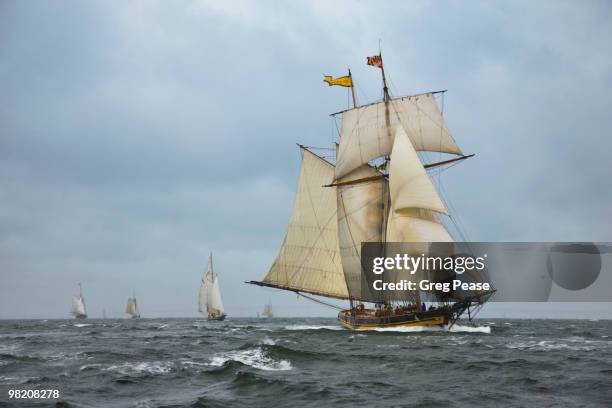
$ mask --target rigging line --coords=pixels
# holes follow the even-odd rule
[[[359,82],[355,81],[354,84],[356,84],[365,101],[369,100],[368,96],[367,95],[363,89],[360,85]]]
[[[333,119],[336,130],[337,133],[336,133],[338,136],[338,141],[340,138],[340,133],[341,133],[339,128],[338,125],[336,117],[333,117]],[[332,141],[335,142],[335,141],[336,140]]]
[[[323,301],[304,294],[298,291],[295,291],[297,295],[305,298],[319,304],[333,308],[338,310],[342,310],[344,308]]]
[[[469,241],[469,237],[465,228],[461,220],[457,211],[449,197],[443,185],[440,190],[443,196],[443,199],[451,210],[453,216],[449,215],[449,217],[455,226],[456,230],[464,241],[467,242]]]

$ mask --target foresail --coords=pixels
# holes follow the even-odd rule
[[[322,187],[334,181],[334,166],[306,149],[303,149],[303,157],[298,186],[291,217],[284,241],[277,257],[263,282],[269,285],[285,289],[307,292],[331,297],[344,298],[349,297],[343,272],[338,243],[338,232],[336,187]]]
[[[425,151],[440,152],[461,155],[462,153],[452,137],[439,110],[434,94],[427,93],[419,95],[394,99],[345,111],[342,115],[342,125],[339,150],[335,173],[335,179],[342,178],[360,166],[376,158],[389,155],[392,149],[395,133],[398,127],[402,127],[410,139],[416,151]]]

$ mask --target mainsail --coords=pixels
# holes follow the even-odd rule
[[[350,298],[343,272],[338,242],[337,201],[335,187],[322,187],[334,180],[334,166],[302,146],[302,164],[292,213],[287,232],[278,255],[264,280],[258,284],[296,291],[344,299]]]
[[[125,311],[125,313],[129,314],[134,318],[139,318],[140,314],[138,309],[137,302],[135,297],[129,297],[128,300]]]
[[[219,316],[224,315],[224,309],[221,297],[218,276],[214,274],[212,256],[210,253],[208,264],[207,271],[202,280],[199,295],[199,311],[204,314]]]

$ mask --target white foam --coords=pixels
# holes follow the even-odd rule
[[[448,331],[453,332],[479,333],[490,334],[491,332],[491,327],[489,326],[465,326],[457,324],[456,324]]]
[[[544,340],[540,341],[528,341],[511,343],[506,345],[506,347],[511,349],[528,350],[538,350],[545,351],[558,350],[565,349],[575,351],[591,351],[595,349],[594,347],[590,346],[583,346],[571,345],[566,343],[551,341]]]
[[[344,328],[338,325],[331,326],[321,325],[292,325],[288,326],[285,326],[285,330],[345,330]]]
[[[276,342],[273,340],[267,337],[265,337],[261,342],[261,344],[268,345],[276,345]]]
[[[291,363],[287,360],[276,361],[266,355],[260,347],[255,348],[231,352],[213,356],[210,363],[211,366],[221,366],[228,361],[237,361],[243,364],[259,369],[269,371],[284,371],[293,369]]]
[[[358,329],[361,331],[392,332],[407,333],[434,332],[447,332],[445,331],[456,333],[464,332],[469,333],[479,333],[490,334],[492,329],[488,326],[466,326],[455,324],[449,330],[447,327],[433,326],[405,326],[382,328],[370,328]]]
[[[183,365],[190,366],[208,366],[210,365],[206,363],[194,362],[196,361],[184,360],[186,361],[181,361],[182,366]]]
[[[79,370],[82,371],[91,368],[97,368],[102,366],[101,364],[95,363],[93,364],[86,364],[80,367]]]
[[[112,365],[105,369],[105,371],[115,371],[125,375],[136,373],[161,374],[169,373],[172,369],[169,363],[159,362],[138,362],[136,363],[126,363],[119,365]]]
[[[81,328],[84,327],[91,326],[94,324],[81,323],[77,323],[72,326]]]

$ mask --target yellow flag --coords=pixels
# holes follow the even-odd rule
[[[352,87],[353,85],[351,76],[346,76],[335,78],[335,79],[330,76],[324,76],[324,82],[326,82],[330,85],[328,86],[337,85],[345,87]]]

